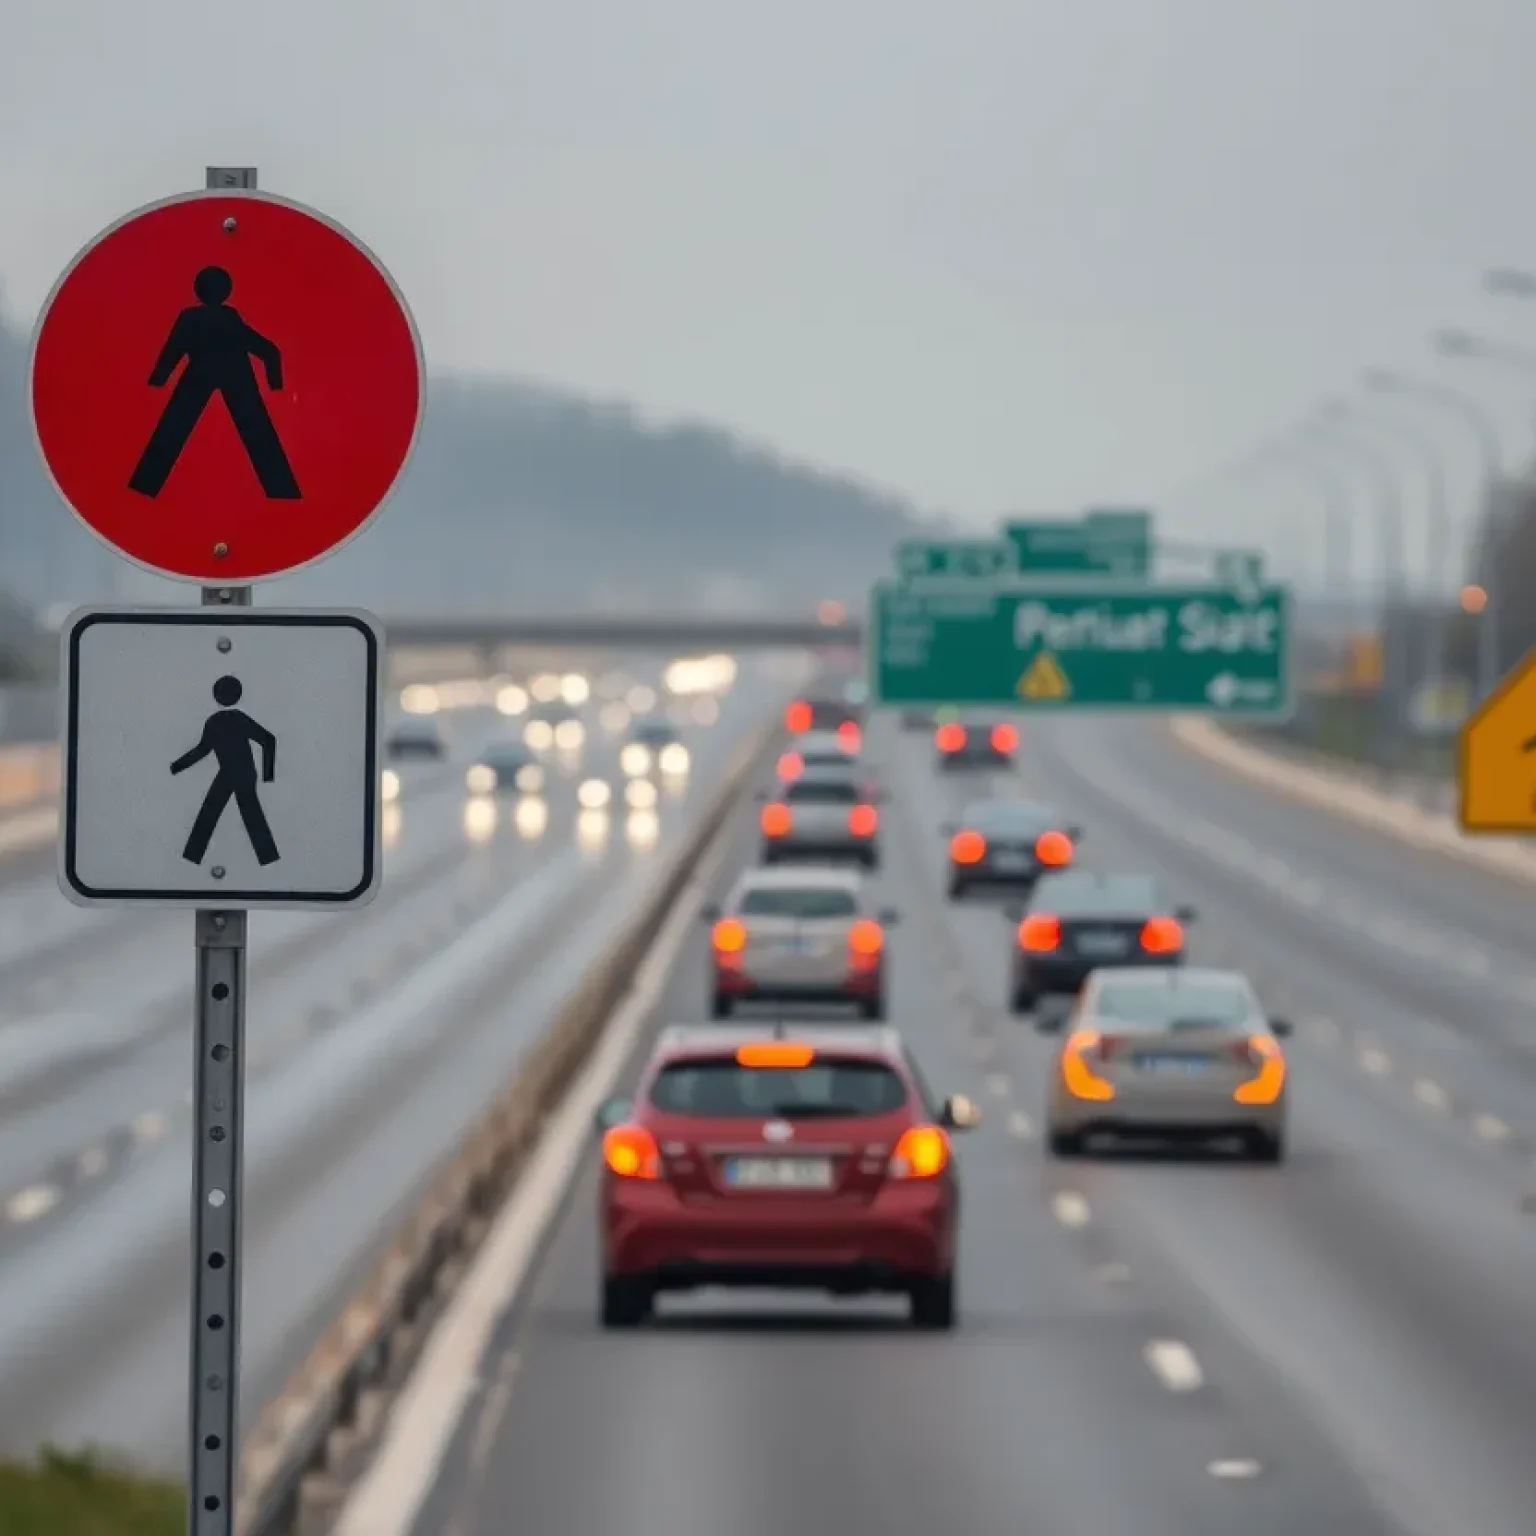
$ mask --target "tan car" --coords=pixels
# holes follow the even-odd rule
[[[853,1004],[867,1020],[885,1017],[886,929],[897,921],[896,911],[871,907],[862,877],[855,871],[829,867],[754,868],[741,876],[723,904],[703,910],[711,924],[710,1016],[724,1019],[741,1003],[806,1004]]]
[[[1277,1163],[1285,1156],[1288,1068],[1279,1039],[1291,1033],[1289,1022],[1267,1018],[1246,976],[1234,971],[1146,966],[1092,972],[1065,1020],[1042,1019],[1040,1030],[1065,1033],[1053,1067],[1047,1118],[1047,1146],[1056,1156],[1080,1156],[1090,1138],[1106,1135],[1186,1141],[1238,1140],[1254,1161]]]
[[[803,860],[819,864],[846,860],[856,862],[871,870],[879,866],[880,850],[878,805],[885,795],[848,768],[807,768],[797,777],[758,797],[764,801],[760,817],[762,839],[761,860],[764,865]]]

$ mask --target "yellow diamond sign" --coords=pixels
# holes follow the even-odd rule
[[[1467,832],[1496,834],[1536,832],[1536,653],[1534,649],[1511,671],[1461,728],[1458,744],[1459,822]]]
[[[1029,699],[1061,699],[1070,696],[1071,689],[1069,681],[1053,654],[1048,651],[1040,651],[1018,682],[1017,691],[1020,696]]]

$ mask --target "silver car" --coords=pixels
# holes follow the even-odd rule
[[[798,859],[820,862],[845,859],[860,863],[869,870],[879,866],[879,801],[882,797],[872,786],[845,768],[807,768],[796,778],[759,797],[765,801],[760,816],[763,865]]]
[[[724,1019],[740,1002],[852,1003],[868,1020],[885,1017],[885,930],[898,920],[895,910],[872,908],[859,873],[837,868],[806,867],[750,870],[739,878],[723,905],[705,908],[704,915],[711,923],[710,1016]]]
[[[1267,1018],[1248,980],[1241,972],[1189,967],[1148,967],[1092,972],[1065,1021],[1042,1019],[1041,1030],[1065,1029],[1052,1072],[1047,1120],[1048,1146],[1056,1156],[1079,1156],[1090,1136],[1131,1135],[1183,1140],[1238,1139],[1253,1160],[1275,1164],[1285,1157],[1288,1065],[1278,1039],[1291,1033],[1289,1022]]]

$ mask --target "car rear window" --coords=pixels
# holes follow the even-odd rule
[[[789,786],[785,797],[789,802],[803,804],[852,805],[859,801],[858,787],[851,782],[835,781],[813,781],[799,780]]]
[[[812,701],[810,705],[811,719],[811,728],[817,730],[835,730],[839,725],[850,721],[856,724],[860,722],[862,712],[855,706],[838,702]]]
[[[1256,998],[1247,984],[1235,981],[1188,982],[1172,985],[1156,981],[1140,982],[1117,979],[1104,982],[1090,1001],[1093,1014],[1118,1029],[1166,1030],[1237,1027],[1258,1013]]]
[[[1012,832],[1025,833],[1042,831],[1060,824],[1051,807],[1029,802],[979,802],[968,807],[963,818],[965,824],[982,831],[999,833]]]
[[[1149,876],[1127,875],[1096,878],[1072,873],[1049,877],[1037,886],[1031,901],[1031,909],[1066,917],[1156,914],[1162,909],[1161,895],[1156,881]]]
[[[861,1060],[819,1060],[800,1068],[743,1067],[733,1059],[678,1062],[662,1068],[651,1085],[650,1102],[668,1114],[721,1118],[867,1117],[893,1113],[909,1102],[908,1086],[900,1074],[884,1063]]]
[[[774,917],[809,919],[851,917],[856,914],[857,904],[853,893],[845,889],[823,887],[793,888],[764,887],[749,890],[742,896],[737,911],[741,916]]]

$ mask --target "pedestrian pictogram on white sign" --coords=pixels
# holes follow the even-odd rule
[[[374,896],[380,875],[379,734],[383,638],[374,618],[354,610],[151,609],[89,608],[72,613],[63,630],[63,664],[66,686],[64,814],[61,825],[60,876],[65,895],[80,905],[336,908],[361,906]]]

